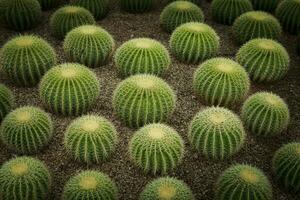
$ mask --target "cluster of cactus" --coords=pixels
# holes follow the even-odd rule
[[[96,76],[96,74],[84,66],[79,64],[69,63],[58,65],[49,70],[44,76],[41,81],[39,89],[40,97],[47,108],[54,112],[54,113],[66,115],[78,115],[83,113],[87,111],[92,106],[99,95],[100,89],[100,85],[99,81]]]
[[[141,13],[147,11],[148,11],[153,8],[155,1],[156,0],[120,0],[120,4],[122,9],[128,12],[137,13]]]
[[[255,11],[256,10],[261,10],[269,12],[273,12],[277,7],[277,6],[280,1],[281,0],[250,0]]]
[[[114,92],[113,99],[113,107],[119,118],[129,126],[132,127],[140,127],[148,123],[163,122],[167,120],[173,112],[175,108],[176,101],[176,97],[173,90],[171,88],[165,81],[153,75],[141,74],[132,76],[131,76],[120,83]]]
[[[203,60],[213,57],[218,52],[219,48],[219,37],[215,31],[209,26],[205,24],[201,23],[194,22],[190,22],[182,25],[177,28],[172,34],[170,41],[170,48],[175,57],[180,60],[187,63],[196,64]]]
[[[85,65],[89,67],[95,67],[103,65],[107,63],[111,57],[113,53],[115,47],[115,43],[113,38],[107,31],[102,28],[98,26],[92,25],[85,25],[72,29],[66,36],[64,42],[64,51],[72,61],[80,63]]]
[[[82,162],[91,163],[98,163],[107,160],[114,150],[117,142],[118,135],[116,130],[112,123],[103,117],[92,115],[88,115],[79,118],[72,122],[69,126],[65,134],[64,144],[68,152],[77,160]]]
[[[49,10],[58,6],[61,2],[60,1],[62,0],[38,0],[42,8],[42,10]]]
[[[186,1],[176,1],[172,3],[171,3],[165,7],[161,14],[160,18],[160,22],[164,30],[168,32],[173,32],[176,28],[182,24],[190,22],[203,22],[204,20],[204,15],[201,9],[196,5],[190,2]]]
[[[236,61],[240,64],[245,68],[249,75],[252,80],[259,82],[264,82],[262,81],[269,82],[276,81],[284,77],[287,73],[289,69],[289,65],[290,61],[289,55],[285,48],[279,43],[275,41],[268,39],[253,39],[241,47],[238,52],[236,56]]]
[[[271,39],[278,40],[281,34],[282,30],[281,26],[278,20],[273,16],[272,15],[265,12],[259,11],[250,11],[240,16],[234,21],[233,28],[233,32],[238,42],[243,44],[244,43],[252,39],[257,38],[267,38]]]
[[[280,21],[283,28],[289,32],[293,34],[295,34],[299,33],[300,29],[300,1],[298,0],[283,0],[278,6],[276,10],[276,16],[279,20]]]
[[[195,116],[190,125],[188,134],[189,140],[194,148],[200,153],[204,155],[208,158],[217,159],[222,159],[227,158],[236,153],[240,150],[244,143],[245,137],[246,136],[241,120],[234,113],[229,110],[225,108],[217,107],[212,107],[204,110],[200,112]]]
[[[12,92],[9,88],[2,84],[0,84],[0,124],[2,121],[8,113],[9,113],[13,106],[14,102],[14,96]]]
[[[208,60],[199,66],[199,68],[195,71],[194,76],[193,84],[196,94],[206,103],[210,105],[215,105],[230,106],[236,103],[240,102],[245,98],[248,93],[250,86],[250,81],[247,73],[244,68],[237,63],[232,60],[225,58],[218,57]]]
[[[107,175],[103,173],[98,171],[87,170],[82,172],[70,178],[70,179],[66,184],[64,188],[62,199],[65,200],[84,200],[88,199],[107,200],[118,200],[118,190],[114,182]]]
[[[49,172],[46,166],[40,161],[34,158],[23,156],[25,157],[20,157],[14,158],[4,163],[0,170],[0,199],[7,200],[38,200],[45,199],[50,189],[51,185],[51,177]]]
[[[155,174],[160,173],[164,174],[169,171],[175,168],[181,161],[183,157],[184,153],[184,144],[182,139],[178,133],[172,128],[166,125],[162,124],[148,124],[137,131],[134,135],[129,144],[129,153],[132,161],[140,168],[147,173],[149,172]]]
[[[54,50],[48,42],[37,36],[31,35],[25,35],[21,36],[18,36],[8,41],[3,47],[0,53],[1,63],[2,66],[9,79],[15,83],[20,86],[33,86],[37,85],[42,77],[50,68],[56,64],[56,54]]]
[[[195,199],[193,194],[191,190],[188,185],[182,181],[175,178],[169,177],[162,177],[154,180],[147,184],[144,189],[140,196],[139,200],[189,200],[193,200]]]
[[[137,74],[144,73],[158,75],[162,75],[169,67],[171,62],[168,50],[159,42],[155,40],[147,38],[137,38],[124,43],[116,52],[115,61],[117,68],[124,77]]]
[[[70,2],[74,5],[80,6],[85,8],[90,11],[97,20],[104,18],[107,14],[109,9],[109,0],[71,0]]]
[[[279,134],[286,129],[289,123],[290,116],[288,107],[286,103],[278,96],[272,93],[264,92],[259,92],[254,94],[247,99],[242,107],[242,118],[246,127],[250,130],[251,133],[255,135],[270,136],[278,135]]]

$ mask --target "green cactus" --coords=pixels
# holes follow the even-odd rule
[[[14,158],[8,161],[3,164],[0,170],[0,199],[7,200],[45,200],[51,186],[51,177],[49,172],[46,166],[40,161],[34,158],[23,156],[25,157],[20,157]]]
[[[280,1],[281,0],[250,0],[255,11],[256,10],[261,10],[269,12],[273,12],[276,8]]]
[[[170,2],[179,1],[188,1],[193,3],[197,5],[200,5],[202,0],[169,0]]]
[[[139,200],[193,200],[195,199],[193,195],[191,190],[187,184],[182,181],[175,178],[169,177],[162,177],[154,180],[148,184],[146,186],[140,196]]]
[[[54,113],[66,115],[78,115],[88,111],[98,97],[99,95],[100,85],[99,81],[94,73],[84,66],[79,64],[70,63],[66,63],[54,67],[47,72],[41,81],[39,89],[40,97],[47,108],[54,112]]]
[[[199,68],[195,71],[194,75],[193,84],[196,94],[206,103],[210,105],[215,105],[230,106],[237,103],[241,102],[245,98],[248,93],[250,86],[250,82],[247,73],[244,68],[237,63],[232,60],[225,58],[220,57],[208,60],[199,66]]]
[[[109,0],[71,0],[70,2],[74,5],[80,6],[85,8],[90,11],[97,20],[102,19],[107,15],[109,8]]]
[[[154,7],[155,1],[153,0],[120,0],[120,4],[122,9],[128,12],[136,13],[140,13],[148,11]]]
[[[118,200],[118,190],[114,182],[105,174],[101,172],[97,171],[87,170],[88,171],[83,171],[76,175],[70,178],[70,179],[66,184],[64,188],[62,200],[85,200],[89,199],[106,200]]]
[[[115,43],[113,38],[107,31],[102,28],[98,26],[90,25],[85,25],[72,29],[66,36],[64,42],[64,49],[65,53],[69,56],[71,60],[85,65],[89,67],[97,67],[105,64],[109,61],[112,56],[115,47]]]
[[[174,92],[166,82],[159,78],[153,75],[147,75],[135,75],[128,78],[123,81],[119,84],[117,88],[114,92],[113,99],[113,107],[118,116],[124,123],[130,127],[140,127],[148,123],[163,122],[167,120],[173,112],[175,108],[176,101],[176,97]]]
[[[25,35],[21,36],[18,36],[8,41],[3,47],[0,53],[0,61],[4,71],[7,75],[9,79],[15,83],[20,86],[25,86],[29,87],[37,85],[42,77],[50,68],[56,64],[56,54],[54,50],[47,41],[37,36],[31,35]]]
[[[242,107],[242,113],[241,115],[245,125],[250,131],[252,134],[262,136],[272,136],[277,135],[284,131],[287,127],[289,123],[290,117],[289,110],[287,104],[278,96],[272,93],[264,92],[258,92],[249,97],[246,101]]]
[[[74,28],[78,27],[78,26],[90,24],[94,24],[96,23],[94,18],[92,14],[86,9],[82,7],[76,6],[72,6],[68,5],[59,9],[51,16],[50,21],[50,27],[52,34],[56,37],[60,39],[64,39],[65,35]]]
[[[153,74],[158,76],[163,74],[169,67],[171,62],[168,50],[159,42],[155,40],[146,38],[137,38],[124,43],[117,51],[115,55],[115,62],[117,67],[121,74],[125,77],[141,73]]]
[[[164,30],[170,33],[174,31],[176,28],[182,24],[190,22],[203,22],[204,20],[204,15],[201,9],[196,5],[190,2],[186,1],[173,1],[175,2],[171,3],[165,7],[160,16],[160,22]]]
[[[250,0],[213,0],[211,4],[211,7],[213,19],[219,23],[228,25],[232,25],[236,18],[245,13],[249,11],[253,10],[252,4],[251,4]]]
[[[9,88],[2,84],[0,84],[0,124],[7,114],[9,113],[13,106],[14,102],[14,97],[12,92]]]
[[[61,2],[61,0],[38,0],[43,10],[49,10],[58,6]]]
[[[184,153],[184,144],[182,139],[178,133],[172,128],[166,125],[162,124],[148,124],[137,131],[134,135],[129,144],[129,151],[130,157],[134,164],[140,168],[146,173],[156,174],[160,173],[164,174],[173,169],[180,163],[183,157]]]
[[[218,181],[216,193],[215,200],[272,200],[272,187],[268,179],[260,169],[247,165],[243,165],[239,164],[230,167],[221,175]]]
[[[276,16],[279,20],[280,21],[283,28],[285,30],[291,33],[291,34],[295,34],[299,33],[300,29],[300,0],[283,0],[278,6],[276,10]]]
[[[279,43],[269,39],[255,39],[250,41],[240,48],[236,56],[237,62],[241,64],[245,68],[249,75],[252,80],[259,82],[264,82],[262,81],[269,82],[276,81],[284,77],[287,73],[289,69],[289,65],[290,61],[289,55],[285,48]]]
[[[282,30],[281,26],[277,19],[270,14],[260,11],[252,11],[245,13],[238,17],[235,21],[233,25],[233,31],[234,35],[238,42],[242,44],[252,39],[257,38],[267,38],[271,39],[278,40],[281,34]]]
[[[219,49],[219,37],[215,31],[211,27],[207,25],[202,23],[191,22],[182,25],[177,28],[172,34],[170,41],[170,47],[171,51],[175,56],[175,57],[181,61],[193,64],[197,64],[201,61],[212,57],[216,55]]]
[[[300,190],[300,143],[293,142],[285,145],[281,147],[281,148],[277,150],[273,158],[273,170],[275,174],[277,180],[278,180],[287,188],[294,192],[299,192]]]

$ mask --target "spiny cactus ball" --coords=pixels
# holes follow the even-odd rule
[[[219,37],[215,31],[211,27],[207,25],[202,23],[191,22],[182,25],[177,28],[172,34],[170,41],[170,48],[175,57],[180,60],[187,63],[196,64],[203,60],[210,58],[217,54],[219,47]]]
[[[251,11],[244,14],[243,14],[236,19],[233,25],[233,31],[234,35],[238,42],[242,44],[252,39],[257,38],[267,38],[277,40],[280,36],[282,31],[281,26],[277,19],[270,14],[260,11]]]
[[[279,20],[284,29],[292,34],[297,34],[300,30],[300,0],[283,0],[278,6],[276,10],[276,16]]]
[[[236,103],[240,102],[245,98],[248,93],[250,86],[250,81],[247,73],[244,68],[237,63],[232,60],[225,58],[218,57],[208,60],[199,66],[199,68],[195,71],[194,75],[193,84],[196,94],[206,103],[210,105],[217,105],[230,106]]]
[[[280,1],[281,0],[250,0],[255,11],[256,10],[261,10],[269,12],[273,12],[276,8],[277,6]]]
[[[169,0],[170,2],[179,1],[188,1],[193,3],[197,5],[200,5],[202,0]]]
[[[57,6],[61,3],[61,0],[38,0],[43,10],[49,10],[56,7]]]
[[[169,67],[171,62],[168,50],[159,42],[155,40],[147,38],[137,38],[124,43],[117,51],[115,55],[115,62],[118,69],[123,76],[128,76],[136,74],[144,73],[158,75],[162,75]]]
[[[167,120],[173,112],[175,108],[176,101],[176,97],[173,90],[171,88],[165,81],[153,75],[135,75],[126,79],[119,84],[117,88],[114,92],[113,99],[113,107],[119,118],[129,126],[132,127],[140,127],[144,125],[149,123],[162,122]]]
[[[65,147],[71,155],[76,160],[83,162],[90,163],[98,163],[107,160],[114,150],[117,142],[118,135],[116,130],[112,123],[103,117],[98,116],[94,115],[88,115],[79,118],[73,121],[67,129],[65,134],[64,143]]]
[[[80,172],[80,173],[70,178],[70,179],[66,184],[64,188],[63,195],[63,200],[84,200],[88,199],[107,200],[117,200],[118,198],[118,192],[117,188],[115,184],[107,175],[102,173],[103,172],[88,170],[86,171]]]
[[[272,93],[264,92],[258,92],[249,97],[246,101],[242,107],[242,113],[241,115],[245,125],[250,131],[252,134],[266,136],[273,136],[279,134],[286,129],[289,123],[290,116],[288,107],[286,103],[278,96]]]
[[[115,47],[115,43],[113,38],[107,31],[102,28],[98,26],[90,25],[85,25],[72,29],[66,36],[64,42],[64,49],[65,53],[69,56],[71,60],[85,65],[89,67],[97,67],[106,64],[110,59],[113,53]]]
[[[83,65],[71,63],[66,63],[54,67],[47,72],[41,81],[39,89],[40,97],[47,108],[54,112],[54,113],[66,115],[78,115],[83,113],[87,111],[93,105],[95,101],[99,96],[100,84],[95,74]]]
[[[217,107],[212,107],[204,110],[200,112],[195,116],[190,125],[188,134],[189,140],[194,148],[200,153],[204,155],[209,158],[216,159],[222,159],[227,158],[236,153],[240,150],[244,143],[245,137],[246,135],[242,123],[237,115],[225,108]]]
[[[134,163],[146,173],[150,172],[154,174],[160,173],[164,174],[169,171],[175,168],[181,161],[183,157],[184,153],[184,144],[182,139],[178,133],[172,128],[166,125],[162,124],[148,124],[137,131],[134,135],[130,142],[129,147],[129,153],[131,158]]]
[[[33,86],[37,85],[42,77],[50,68],[56,64],[56,54],[54,50],[47,41],[37,36],[31,35],[24,35],[22,36],[18,36],[8,41],[3,47],[0,53],[1,63],[4,71],[7,75],[9,79],[15,83],[20,86]]]
[[[245,68],[249,75],[252,80],[259,82],[264,82],[262,81],[269,82],[276,81],[282,78],[288,73],[290,60],[288,53],[284,47],[279,43],[269,39],[253,39],[241,47],[238,52],[236,56],[237,62],[241,64]]]
[[[83,7],[90,11],[97,20],[104,18],[107,14],[109,9],[109,0],[71,0],[70,2],[75,5]]]
[[[7,200],[37,200],[46,199],[49,190],[51,185],[51,177],[49,172],[46,166],[40,161],[34,158],[23,156],[25,157],[20,157],[14,158],[8,161],[3,164],[0,170],[0,199]]]
[[[268,179],[260,169],[247,165],[243,165],[239,164],[231,167],[224,171],[218,180],[216,194],[215,199],[218,200],[272,200],[272,187]]]
[[[292,191],[296,192],[300,192],[300,143],[298,142],[299,143],[293,142],[295,143],[290,143],[283,146],[278,150],[276,152],[273,158],[273,169],[276,177],[284,186]]]
[[[14,103],[14,97],[12,92],[9,88],[2,84],[0,84],[0,124],[4,118],[10,111],[11,110]]]
[[[186,1],[176,1],[172,3],[171,3],[165,7],[160,16],[160,22],[164,30],[170,33],[182,24],[190,22],[203,22],[204,20],[204,16],[202,10],[196,5],[190,2]]]
[[[175,178],[169,177],[162,177],[154,180],[148,184],[146,186],[140,196],[139,200],[189,200],[193,200],[195,199],[193,195],[191,190],[187,184],[182,181]]]
[[[72,30],[72,29],[82,25],[91,24],[95,24],[95,20],[92,14],[86,9],[82,7],[76,6],[72,6],[68,5],[59,9],[55,12],[53,14],[50,19],[50,27],[53,35],[59,39],[63,39],[68,32]]]
[[[126,11],[128,12],[137,13],[141,13],[147,11],[148,11],[153,8],[155,1],[153,0],[120,0],[121,8]]]

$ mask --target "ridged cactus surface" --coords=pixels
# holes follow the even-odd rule
[[[104,18],[107,14],[109,10],[109,0],[70,0],[71,3],[75,5],[83,7],[90,11],[97,20]]]
[[[277,7],[280,2],[280,0],[250,0],[253,6],[254,10],[261,10],[269,12],[273,12]]]
[[[0,84],[0,124],[5,117],[10,111],[14,105],[14,96],[12,92],[8,87],[3,84]]]
[[[284,30],[285,30],[292,34],[298,34],[300,30],[300,1],[298,0],[283,0],[278,6],[276,10],[276,16],[279,20]]]

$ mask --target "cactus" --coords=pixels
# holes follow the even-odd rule
[[[162,122],[167,120],[173,112],[175,108],[176,101],[176,97],[173,91],[167,83],[161,79],[153,75],[135,75],[126,79],[119,84],[117,88],[114,92],[113,99],[113,107],[118,116],[124,123],[130,127],[139,127],[149,123]]]
[[[135,13],[141,13],[147,11],[148,11],[153,8],[155,1],[153,0],[120,0],[120,4],[122,9],[128,12]]]
[[[66,115],[78,115],[83,113],[90,109],[90,108],[98,97],[99,96],[100,84],[95,74],[83,65],[71,63],[66,63],[54,67],[47,72],[41,81],[39,89],[40,97],[47,108],[54,112],[54,113]]]
[[[74,5],[83,7],[90,11],[93,15],[96,20],[98,20],[102,19],[107,15],[109,8],[109,0],[71,0],[70,2]]]
[[[137,38],[124,43],[117,51],[115,55],[115,62],[117,67],[120,72],[124,77],[141,73],[153,74],[158,76],[163,74],[169,67],[171,62],[168,50],[159,42],[155,40],[146,38]]]
[[[291,33],[292,34],[297,34],[300,30],[300,1],[298,0],[283,0],[278,6],[276,10],[276,16],[279,20],[284,30],[285,30]]]
[[[272,93],[264,92],[260,92],[254,94],[248,98],[242,107],[242,113],[241,115],[245,125],[250,131],[252,134],[264,136],[272,136],[277,135],[284,131],[287,127],[289,123],[290,116],[288,107],[284,101],[278,96]]]
[[[107,63],[110,59],[113,53],[115,46],[114,40],[110,34],[105,30],[98,26],[90,25],[85,25],[72,29],[66,36],[64,42],[64,49],[65,53],[69,56],[71,60],[85,65],[89,67],[95,67],[103,65]]]
[[[8,41],[3,47],[0,53],[1,61],[3,68],[9,79],[15,83],[20,86],[29,86],[29,87],[37,85],[42,77],[50,68],[56,64],[56,54],[53,48],[46,41],[41,38],[37,36],[31,35],[25,35],[21,36],[18,36]]]
[[[247,73],[242,66],[235,62],[229,59],[220,57],[208,60],[199,66],[199,68],[195,71],[194,76],[193,85],[196,92],[203,101],[210,105],[215,105],[230,106],[237,103],[241,102],[246,96],[249,90],[250,86],[250,82]]]
[[[64,143],[65,147],[75,160],[88,163],[98,163],[107,160],[114,150],[117,142],[118,135],[116,130],[112,123],[103,117],[92,115],[88,115],[79,118],[72,122],[68,128],[65,134]]]
[[[70,179],[66,184],[64,188],[62,200],[85,200],[89,199],[106,200],[118,200],[118,191],[116,186],[114,182],[105,174],[101,172],[97,171],[87,170],[88,171],[83,171],[76,175],[70,178]]]
[[[281,182],[287,188],[294,192],[299,192],[300,190],[300,143],[293,142],[285,145],[281,147],[281,148],[277,150],[273,158],[273,170],[275,174],[277,180]]]
[[[250,0],[255,11],[256,10],[261,10],[269,12],[273,12],[276,8],[277,6],[280,1],[281,0]]]
[[[211,4],[211,7],[213,19],[219,23],[228,25],[232,25],[236,18],[245,13],[249,11],[253,10],[252,4],[251,4],[250,0],[213,0]]]
[[[131,160],[140,168],[146,173],[150,172],[154,174],[160,173],[164,174],[173,169],[180,163],[183,157],[184,153],[184,144],[182,139],[178,133],[172,128],[166,125],[162,124],[148,124],[137,131],[134,135],[129,144],[129,152]]]
[[[249,75],[252,80],[259,82],[264,82],[262,81],[269,82],[276,81],[284,77],[287,73],[289,69],[290,58],[285,48],[279,43],[269,39],[255,39],[250,41],[240,48],[236,56],[237,62],[241,64],[245,68]]]
[[[216,193],[215,200],[272,200],[272,187],[268,179],[260,169],[247,165],[243,165],[239,164],[230,167],[221,175],[218,181]]]
[[[51,186],[51,177],[49,172],[46,166],[40,161],[34,158],[23,156],[25,157],[20,157],[14,158],[8,161],[3,164],[0,170],[0,199],[7,200],[41,200],[45,199]]]
[[[197,5],[200,5],[202,0],[169,0],[170,2],[179,1],[188,1]]]
[[[65,35],[74,28],[78,27],[78,26],[90,24],[94,24],[96,23],[94,18],[92,14],[86,9],[82,7],[76,6],[72,6],[68,5],[59,9],[51,16],[50,21],[50,27],[52,34],[56,37],[60,39],[64,39]]]
[[[203,22],[204,20],[204,15],[201,9],[196,5],[190,2],[186,1],[176,1],[172,3],[171,3],[165,7],[160,16],[160,22],[164,30],[170,33],[174,31],[176,28],[182,24],[190,22]]]
[[[141,194],[139,200],[189,200],[193,200],[195,199],[193,195],[191,190],[187,184],[182,181],[175,178],[169,177],[162,177],[154,180],[148,184],[147,184],[145,188]]]
[[[175,57],[181,61],[193,64],[197,64],[201,61],[212,57],[216,55],[219,49],[219,37],[215,31],[211,27],[207,25],[202,23],[191,22],[182,25],[177,28],[172,34],[170,41],[170,47],[171,51],[175,56]]]
[[[7,114],[9,113],[13,106],[14,102],[14,97],[12,92],[9,88],[2,84],[0,84],[0,124]]]
[[[233,31],[234,35],[238,42],[242,44],[252,39],[257,38],[267,38],[271,39],[278,40],[280,36],[282,31],[281,26],[277,19],[270,14],[260,11],[251,11],[241,15],[241,16],[236,19],[233,25]]]
[[[49,10],[58,6],[61,2],[61,0],[38,0],[43,10]]]

